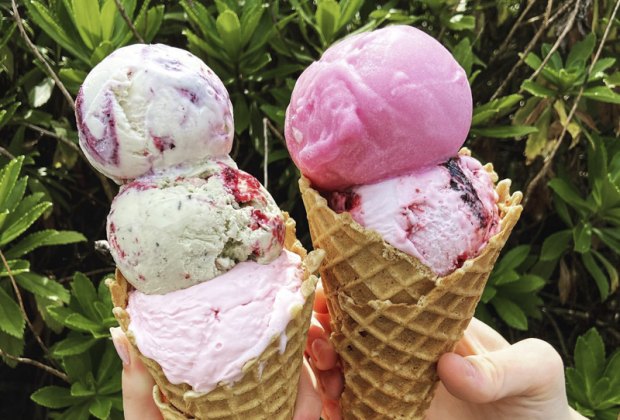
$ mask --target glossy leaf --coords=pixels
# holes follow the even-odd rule
[[[0,286],[0,330],[1,330],[10,335],[17,338],[22,338],[25,325],[25,321],[22,315],[20,308],[13,298]]]
[[[502,320],[512,327],[519,330],[527,330],[528,324],[526,315],[521,308],[511,301],[501,297],[497,296],[490,302]]]
[[[547,237],[543,243],[540,258],[543,261],[550,261],[558,259],[568,248],[569,242],[572,238],[572,234],[570,230],[562,230],[551,235]]]

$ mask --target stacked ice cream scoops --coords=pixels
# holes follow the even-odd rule
[[[80,90],[75,108],[81,147],[96,170],[122,184],[107,219],[108,239],[117,268],[116,281],[110,283],[117,319],[156,381],[154,396],[165,418],[291,418],[316,281],[312,274],[320,261],[320,253],[307,254],[295,238],[294,222],[279,210],[271,196],[254,177],[238,169],[229,156],[233,137],[232,105],[223,84],[201,60],[186,51],[162,45],[135,45],[116,50],[91,71]]]
[[[441,44],[423,32],[407,26],[395,26],[346,38],[328,49],[319,60],[307,68],[296,83],[286,115],[285,137],[291,156],[303,174],[300,185],[314,247],[327,251],[320,270],[327,297],[333,332],[331,338],[343,362],[345,386],[340,405],[345,419],[395,418],[400,419],[423,419],[437,384],[436,363],[440,355],[453,349],[469,322],[498,255],[520,215],[522,193],[509,194],[510,180],[499,181],[491,164],[483,166],[465,149],[460,150],[471,124],[472,96],[465,72]]]

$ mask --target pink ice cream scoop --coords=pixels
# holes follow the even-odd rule
[[[243,376],[245,364],[260,355],[272,340],[278,340],[280,351],[284,352],[287,344],[286,325],[301,308],[306,298],[301,291],[302,277],[301,260],[298,255],[284,250],[281,255],[270,263],[265,265],[254,262],[241,262],[231,270],[211,280],[186,289],[158,295],[147,295],[135,290],[129,296],[127,311],[131,318],[130,329],[133,333],[141,353],[159,363],[169,381],[174,384],[187,383],[197,392],[208,392],[219,384],[232,384]]]
[[[406,253],[415,257],[438,275],[446,275],[462,265],[467,259],[477,256],[486,243],[499,229],[498,198],[489,174],[476,159],[466,156],[458,156],[440,164],[417,170],[409,174],[371,184],[355,187],[345,192],[334,192],[329,194],[329,206],[337,212],[349,211],[355,220],[366,228],[376,230],[386,242]]]
[[[234,128],[231,104],[228,93],[221,81],[206,64],[189,52],[165,45],[152,45],[136,44],[118,49],[93,68],[84,81],[76,101],[76,116],[80,145],[91,164],[102,173],[119,183],[161,170],[177,166],[190,167],[208,158],[227,156],[231,149]]]
[[[355,185],[366,184],[407,173],[421,167],[439,163],[457,154],[467,135],[472,118],[472,97],[466,74],[447,49],[424,32],[408,26],[391,26],[386,28],[349,37],[329,48],[320,59],[305,70],[296,83],[286,114],[285,130],[287,145],[292,158],[304,175],[318,188],[328,190],[342,189]]]

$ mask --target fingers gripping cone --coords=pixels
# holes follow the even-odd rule
[[[311,187],[308,179],[302,178],[300,182],[301,193],[307,211],[313,246],[326,252],[320,271],[332,320],[332,341],[343,362],[345,386],[341,401],[344,419],[392,418],[397,419],[423,419],[437,384],[436,363],[440,355],[453,349],[473,315],[487,279],[500,252],[521,213],[521,192],[509,194],[510,180],[503,180],[496,185],[501,220],[500,231],[492,238],[479,256],[466,261],[461,268],[444,277],[439,277],[416,259],[386,244],[378,233],[365,229],[354,221],[348,213],[337,214],[329,208],[325,199]],[[498,180],[491,165],[486,165],[493,179]]]
[[[287,217],[286,225],[285,248],[301,256],[304,275],[302,286],[305,302],[294,315],[286,328],[287,344],[284,352],[280,353],[280,337],[274,337],[271,343],[259,357],[245,364],[243,378],[231,385],[221,384],[208,393],[196,393],[188,384],[170,384],[158,363],[144,356],[138,351],[139,356],[155,380],[154,398],[164,418],[171,420],[192,418],[199,419],[291,419],[293,415],[302,360],[312,309],[317,278],[313,274],[317,270],[323,255],[322,251],[307,253],[295,236],[295,222]],[[109,282],[114,307],[114,314],[133,346],[137,348],[134,338],[129,328],[131,321],[126,309],[130,286],[117,269],[116,280]]]

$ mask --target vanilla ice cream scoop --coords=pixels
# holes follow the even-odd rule
[[[222,164],[217,172],[199,177],[144,177],[122,186],[111,207],[107,222],[107,232],[113,258],[126,279],[138,290],[146,294],[161,294],[186,288],[211,279],[229,270],[239,262],[250,260],[266,264],[278,257],[282,251],[284,234],[283,216],[273,199],[254,177],[244,172]]]
[[[179,166],[190,168],[209,157],[225,157],[231,150],[234,127],[231,101],[223,83],[206,64],[189,52],[162,44],[152,45],[136,44],[118,49],[93,68],[84,81],[76,100],[76,116],[80,145],[91,164],[102,173],[119,183],[131,180],[154,171]]]

